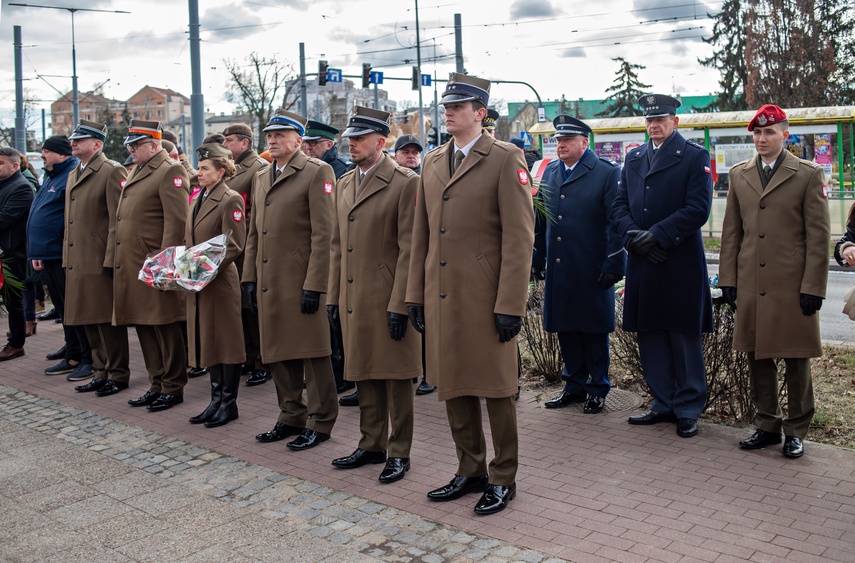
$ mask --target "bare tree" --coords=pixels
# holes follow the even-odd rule
[[[252,52],[241,62],[230,59],[224,60],[229,76],[226,100],[235,105],[242,111],[251,114],[254,118],[257,149],[262,152],[266,145],[266,140],[260,132],[276,110],[281,90],[286,90],[286,96],[281,97],[287,102],[288,86],[294,71],[293,64],[266,57],[256,52]]]

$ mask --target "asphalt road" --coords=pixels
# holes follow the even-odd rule
[[[820,313],[821,336],[824,341],[838,341],[855,345],[855,322],[842,313],[845,293],[855,284],[855,271],[830,271],[828,281],[826,298]],[[716,275],[718,271],[718,264],[712,263],[708,265],[710,277]]]

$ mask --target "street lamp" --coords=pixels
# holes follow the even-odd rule
[[[38,5],[22,3],[9,3],[10,6],[65,10],[71,13],[72,33],[72,61],[73,65],[72,84],[72,101],[73,117],[72,128],[79,122],[79,109],[78,88],[76,66],[76,54],[75,39],[74,16],[75,12],[82,11],[89,12],[118,13],[129,14],[132,12],[116,10],[106,10],[43,5]]]

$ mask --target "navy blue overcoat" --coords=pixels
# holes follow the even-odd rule
[[[627,230],[649,230],[667,251],[668,257],[664,263],[655,265],[636,253],[629,252],[624,300],[623,329],[632,332],[662,330],[694,334],[712,331],[712,305],[701,229],[710,214],[712,191],[709,152],[675,132],[657,151],[661,153],[651,163],[647,153],[653,149],[648,142],[627,154],[614,207],[615,220],[624,245],[628,242]]]
[[[559,160],[550,163],[543,176],[539,193],[552,217],[551,221],[539,220],[536,231],[534,265],[547,265],[543,314],[544,329],[550,332],[563,332],[608,333],[614,330],[615,304],[613,287],[605,290],[596,283],[600,273],[624,275],[626,256],[613,219],[612,206],[617,192],[620,170],[618,165],[588,150],[574,168],[570,177],[565,181],[563,163]]]

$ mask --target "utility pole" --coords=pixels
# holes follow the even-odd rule
[[[299,49],[300,71],[300,113],[303,117],[307,115],[307,92],[306,75],[305,52],[305,46],[303,42],[299,42]]]
[[[461,14],[457,13],[454,16],[455,40],[455,50],[456,72],[461,74],[465,72],[464,65],[462,45],[462,18]]]
[[[204,101],[201,85],[200,36],[200,26],[198,0],[189,0],[189,24],[190,46],[192,92],[191,97],[191,116],[192,146],[184,147],[186,152],[191,153],[194,166],[198,165],[198,156],[195,151],[195,147],[201,146],[204,140],[205,134]]]
[[[422,73],[421,60],[420,29],[419,23],[418,0],[414,0],[415,4],[416,33],[417,51],[417,64],[419,80],[419,123],[420,139],[425,140],[425,129],[423,112],[423,98],[421,80]]]
[[[13,29],[15,80],[16,106],[15,129],[14,144],[17,151],[24,153],[26,152],[26,132],[24,110],[22,67],[22,27],[15,25]]]

